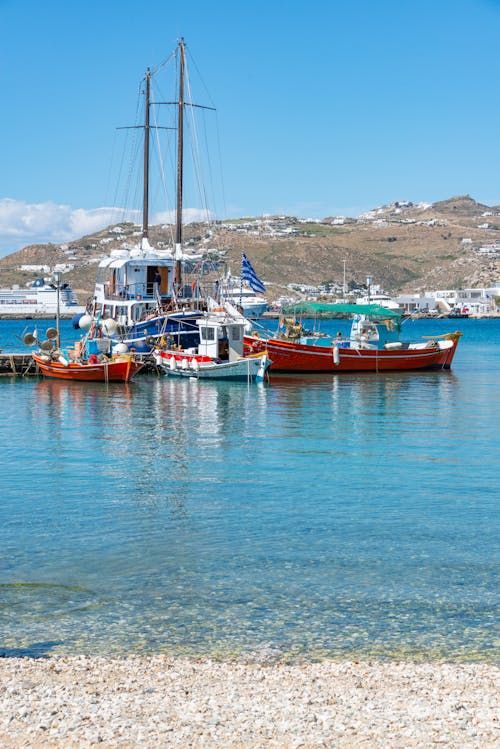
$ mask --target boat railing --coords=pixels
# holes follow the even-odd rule
[[[106,299],[116,301],[128,301],[135,300],[156,301],[159,292],[158,285],[152,282],[143,282],[132,284],[117,284],[113,287],[106,285],[105,290],[105,295]],[[168,295],[160,294],[161,297],[167,298]]]
[[[196,280],[191,281],[186,278],[180,289],[168,294],[163,293],[156,283],[152,282],[143,282],[132,284],[120,284],[118,283],[114,285],[106,284],[104,291],[106,299],[119,302],[122,301],[140,300],[157,302],[159,299],[164,300],[173,296],[177,299],[192,300],[206,298],[207,294],[214,294],[205,284],[201,284]]]

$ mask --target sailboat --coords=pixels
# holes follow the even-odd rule
[[[138,352],[149,352],[153,346],[161,341],[170,340],[183,347],[196,345],[199,340],[199,331],[196,322],[206,307],[204,296],[199,283],[183,284],[183,267],[191,261],[183,251],[183,227],[182,223],[184,151],[184,111],[186,106],[199,106],[185,100],[186,51],[184,39],[180,39],[177,49],[179,75],[178,86],[178,99],[174,102],[152,102],[151,83],[154,73],[148,68],[144,78],[145,118],[142,127],[144,132],[143,153],[143,191],[142,236],[138,247],[131,250],[123,249],[113,251],[99,263],[95,287],[92,313],[94,317],[111,318],[117,322],[118,328],[114,337]],[[150,143],[152,130],[156,127],[151,124],[151,109],[154,104],[173,104],[177,106],[177,162],[175,243],[173,250],[161,250],[151,247],[149,237]]]

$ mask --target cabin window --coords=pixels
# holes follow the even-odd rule
[[[237,328],[236,326],[231,328],[232,335],[232,339],[233,341],[237,341],[241,340],[241,336],[240,334],[241,330],[239,326]]]
[[[102,267],[97,269],[96,279],[96,283],[101,283],[103,284],[110,281],[112,274],[110,270],[106,267]]]
[[[200,328],[200,336],[201,340],[208,341],[214,341],[215,339],[215,329],[213,328]]]

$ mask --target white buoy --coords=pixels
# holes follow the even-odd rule
[[[117,343],[112,349],[112,353],[115,355],[120,355],[128,353],[129,349],[127,345],[124,343]]]
[[[169,366],[170,370],[174,371],[177,370],[177,361],[174,356],[172,356],[169,361]]]
[[[91,328],[93,321],[93,319],[90,315],[84,314],[80,319],[78,323],[80,329],[87,331]]]
[[[189,368],[189,363],[187,358],[183,358],[181,361],[181,369],[186,370]]]
[[[101,326],[104,332],[109,336],[115,335],[118,329],[118,323],[112,318],[108,318],[101,321]]]
[[[191,363],[192,369],[197,372],[200,370],[199,361],[195,358],[193,358]]]
[[[333,361],[336,366],[338,366],[340,362],[340,355],[339,348],[336,344],[334,347],[333,354]]]

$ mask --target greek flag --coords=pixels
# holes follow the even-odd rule
[[[265,293],[265,287],[256,274],[245,253],[242,253],[242,258],[241,277],[242,281],[246,281],[254,292]]]

